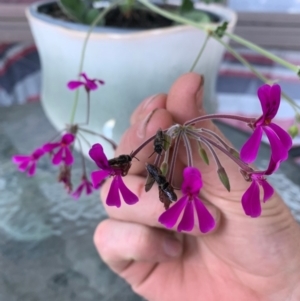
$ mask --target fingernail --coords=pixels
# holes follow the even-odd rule
[[[137,130],[137,136],[142,139],[145,137],[146,133],[146,129],[149,122],[152,116],[156,110],[152,110],[154,111],[149,112],[146,116],[139,121],[139,124]]]
[[[181,255],[182,251],[182,245],[179,241],[172,237],[166,237],[163,243],[163,248],[166,254],[167,255],[171,257],[177,257]]]
[[[154,101],[154,99],[160,94],[156,94],[152,96],[151,96],[145,100],[144,104],[142,108],[142,110],[146,109],[149,104],[153,101]]]
[[[201,76],[201,80],[198,91],[196,94],[196,100],[198,108],[200,108],[202,105],[203,94],[204,84],[204,76]]]

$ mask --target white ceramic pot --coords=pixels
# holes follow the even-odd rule
[[[145,97],[161,92],[168,92],[171,85],[178,77],[190,69],[198,53],[205,38],[205,33],[190,26],[175,26],[166,28],[149,30],[124,30],[101,27],[96,28],[90,37],[87,47],[83,71],[87,73],[91,78],[99,78],[104,80],[106,84],[91,94],[91,102],[90,129],[101,133],[106,122],[112,118],[116,121],[111,138],[118,142],[123,132],[129,125],[129,118],[132,112]],[[40,56],[42,67],[42,103],[47,116],[57,129],[62,129],[69,121],[75,93],[68,90],[65,85],[69,80],[77,78],[82,47],[89,27],[82,25],[55,19],[38,11],[38,8],[51,2],[33,3],[26,12]],[[215,88],[217,73],[225,49],[211,38],[195,70],[197,72],[205,75],[205,94],[204,98],[206,110],[210,112],[215,111],[217,103]],[[236,14],[232,11],[221,6],[200,4],[196,7],[219,16],[220,20],[229,22],[229,31],[233,30],[237,19]],[[86,114],[86,101],[85,94],[81,92],[76,118],[76,122],[84,122]],[[91,144],[99,142],[99,139],[93,136],[86,136]],[[112,156],[112,150],[103,142],[108,156]]]

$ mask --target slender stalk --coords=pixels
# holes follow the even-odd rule
[[[191,67],[189,72],[193,72],[193,71],[197,64],[200,58],[201,57],[206,46],[210,36],[210,34],[207,34],[204,42],[202,45],[202,46],[192,66],[193,67]]]
[[[239,54],[232,48],[216,35],[213,35],[216,40],[226,48],[228,52],[229,52],[246,67],[254,73],[259,79],[265,83],[269,83],[271,81],[259,72],[250,64]],[[292,107],[293,108],[295,112],[297,112],[296,108],[300,109],[300,106],[283,92],[281,94]]]
[[[246,123],[250,123],[255,121],[256,119],[257,118],[239,116],[235,115],[225,114],[207,114],[209,115],[200,116],[190,120],[184,123],[184,126],[186,126],[197,123],[198,122],[206,120],[219,119],[231,119],[241,121]]]
[[[103,10],[92,23],[85,38],[81,54],[79,69],[79,74],[82,73],[83,66],[84,62],[85,53],[86,51],[87,43],[92,32],[95,27],[100,21],[110,10],[118,5],[119,4],[116,3],[112,4]],[[70,119],[70,124],[73,124],[74,122],[76,111],[78,105],[79,95],[79,89],[77,89],[75,93],[75,97],[73,106]]]
[[[149,138],[139,146],[136,150],[132,152],[130,156],[133,158],[149,143],[155,139],[156,135],[156,134],[154,135]]]
[[[182,136],[186,149],[187,159],[188,166],[192,167],[193,165],[193,161],[192,150],[190,142],[188,137],[185,131],[184,133],[183,131]]]
[[[205,136],[200,133],[195,133],[193,132],[189,134],[192,136],[197,140],[201,140],[199,141],[204,142],[204,140],[208,143],[212,145],[217,148],[227,156],[233,161],[241,168],[246,171],[248,171],[252,170],[248,165],[238,158],[233,155],[224,148],[214,141],[209,138]]]
[[[178,136],[176,138],[173,151],[171,160],[170,167],[168,174],[168,179],[169,183],[173,186],[172,182],[173,180],[174,173],[176,160],[178,151],[181,138],[182,132],[181,130],[178,134]]]
[[[295,72],[299,75],[299,70],[300,72],[299,66],[296,66],[279,57],[268,51],[251,42],[244,39],[243,38],[231,33],[225,31],[225,35],[229,37],[231,39],[240,44],[261,54],[275,62]]]
[[[117,144],[111,139],[110,139],[103,135],[90,130],[79,127],[79,130],[83,132],[89,133],[89,134],[97,136],[103,139],[109,143],[110,143],[113,149],[116,150],[117,146]]]
[[[89,148],[91,148],[91,145],[88,141],[84,136],[85,135],[82,135],[79,131],[78,133],[80,136],[82,138]]]
[[[81,157],[82,161],[83,175],[86,176],[86,168],[85,159],[83,153],[82,145],[80,139],[79,140],[77,136],[77,140],[79,144]]]

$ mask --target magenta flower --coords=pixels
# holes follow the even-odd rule
[[[85,177],[87,176],[83,176],[82,179],[81,183],[77,188],[72,195],[75,199],[78,199],[81,195],[83,191],[84,189],[87,195],[91,194],[93,190],[93,186],[91,182]]]
[[[278,169],[280,162],[276,162],[271,158],[268,168],[265,171],[255,172],[249,175],[250,177],[250,181],[252,182],[250,186],[242,196],[242,204],[245,214],[252,217],[257,217],[261,215],[260,189],[260,185],[262,187],[264,194],[263,198],[263,202],[266,202],[274,194],[274,190],[272,186],[267,182],[265,175],[269,175]]]
[[[106,156],[103,151],[102,145],[98,144],[94,144],[89,152],[90,157],[94,160],[97,165],[101,170],[95,171],[91,173],[92,182],[95,188],[99,187],[108,176],[114,176],[107,196],[106,203],[109,206],[115,206],[119,208],[121,205],[120,192],[126,204],[130,205],[134,204],[138,201],[138,197],[126,187],[122,179],[122,169],[113,168],[110,166]]]
[[[288,156],[288,151],[292,145],[292,140],[289,134],[280,127],[272,122],[272,120],[275,116],[279,108],[280,103],[281,89],[279,85],[276,84],[271,86],[269,85],[265,85],[261,86],[258,90],[258,96],[262,106],[263,115],[254,122],[251,126],[253,127],[254,131],[251,137],[246,142],[241,149],[240,156],[242,160],[248,163],[252,163],[256,159],[258,152],[263,133],[264,132],[267,136],[270,143],[272,153],[272,157],[275,162],[286,160]]]
[[[72,153],[70,149],[70,147],[74,141],[75,140],[75,136],[71,133],[67,133],[62,136],[62,137],[60,142],[52,143],[48,143],[43,146],[43,150],[46,152],[51,152],[51,153],[57,148],[59,148],[57,152],[53,155],[52,162],[55,166],[63,162],[67,165],[72,165],[73,161],[74,161]]]
[[[85,73],[82,73],[79,75],[83,77],[83,81],[78,80],[76,81],[69,81],[67,85],[70,90],[74,90],[83,85],[88,93],[90,91],[92,90],[96,90],[98,87],[97,83],[101,85],[103,85],[105,82],[103,80],[95,79],[89,79]]]
[[[168,228],[172,228],[176,223],[183,210],[184,210],[181,220],[177,228],[178,232],[185,231],[191,231],[194,226],[194,211],[195,209],[198,218],[199,228],[202,233],[207,233],[215,227],[215,221],[213,217],[198,197],[201,188],[203,184],[199,170],[193,167],[186,167],[183,172],[183,181],[181,189],[184,195],[170,208],[160,215],[159,222]]]
[[[44,155],[44,150],[40,148],[38,148],[30,155],[16,155],[12,157],[12,159],[13,163],[18,165],[18,167],[19,171],[23,172],[27,171],[27,175],[29,176],[33,176],[35,173],[37,161],[38,161],[40,157]]]

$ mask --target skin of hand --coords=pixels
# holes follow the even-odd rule
[[[175,226],[173,231],[167,230],[158,222],[159,215],[164,211],[163,206],[159,201],[157,187],[153,187],[147,194],[144,190],[145,182],[145,164],[156,157],[147,158],[154,151],[152,142],[137,155],[139,161],[135,160],[128,175],[123,178],[128,188],[139,196],[139,202],[131,207],[123,202],[121,208],[109,207],[104,204],[110,218],[99,224],[94,236],[94,241],[99,254],[109,267],[128,282],[134,291],[150,301],[243,301],[262,300],[289,301],[300,300],[300,229],[280,197],[276,194],[268,201],[262,205],[262,215],[256,219],[244,215],[241,203],[241,197],[250,184],[243,179],[236,164],[217,151],[231,182],[231,193],[227,192],[220,182],[216,173],[216,166],[208,151],[210,165],[206,165],[200,158],[195,147],[193,156],[194,166],[200,169],[204,184],[200,192],[201,198],[217,221],[215,229],[207,234],[201,234],[196,224],[192,233],[177,233]],[[117,155],[128,154],[149,137],[155,134],[158,128],[165,129],[175,123],[182,123],[204,113],[202,108],[203,78],[196,74],[190,73],[182,76],[173,84],[168,95],[159,94],[147,99],[136,109],[131,118],[131,126],[125,133],[117,150]],[[183,168],[188,164],[184,147],[180,147],[174,179],[176,187],[180,187]],[[214,131],[226,139],[211,121],[205,121],[198,125]],[[105,201],[111,181],[106,181],[101,192],[101,198]],[[176,190],[179,199],[181,194]]]

